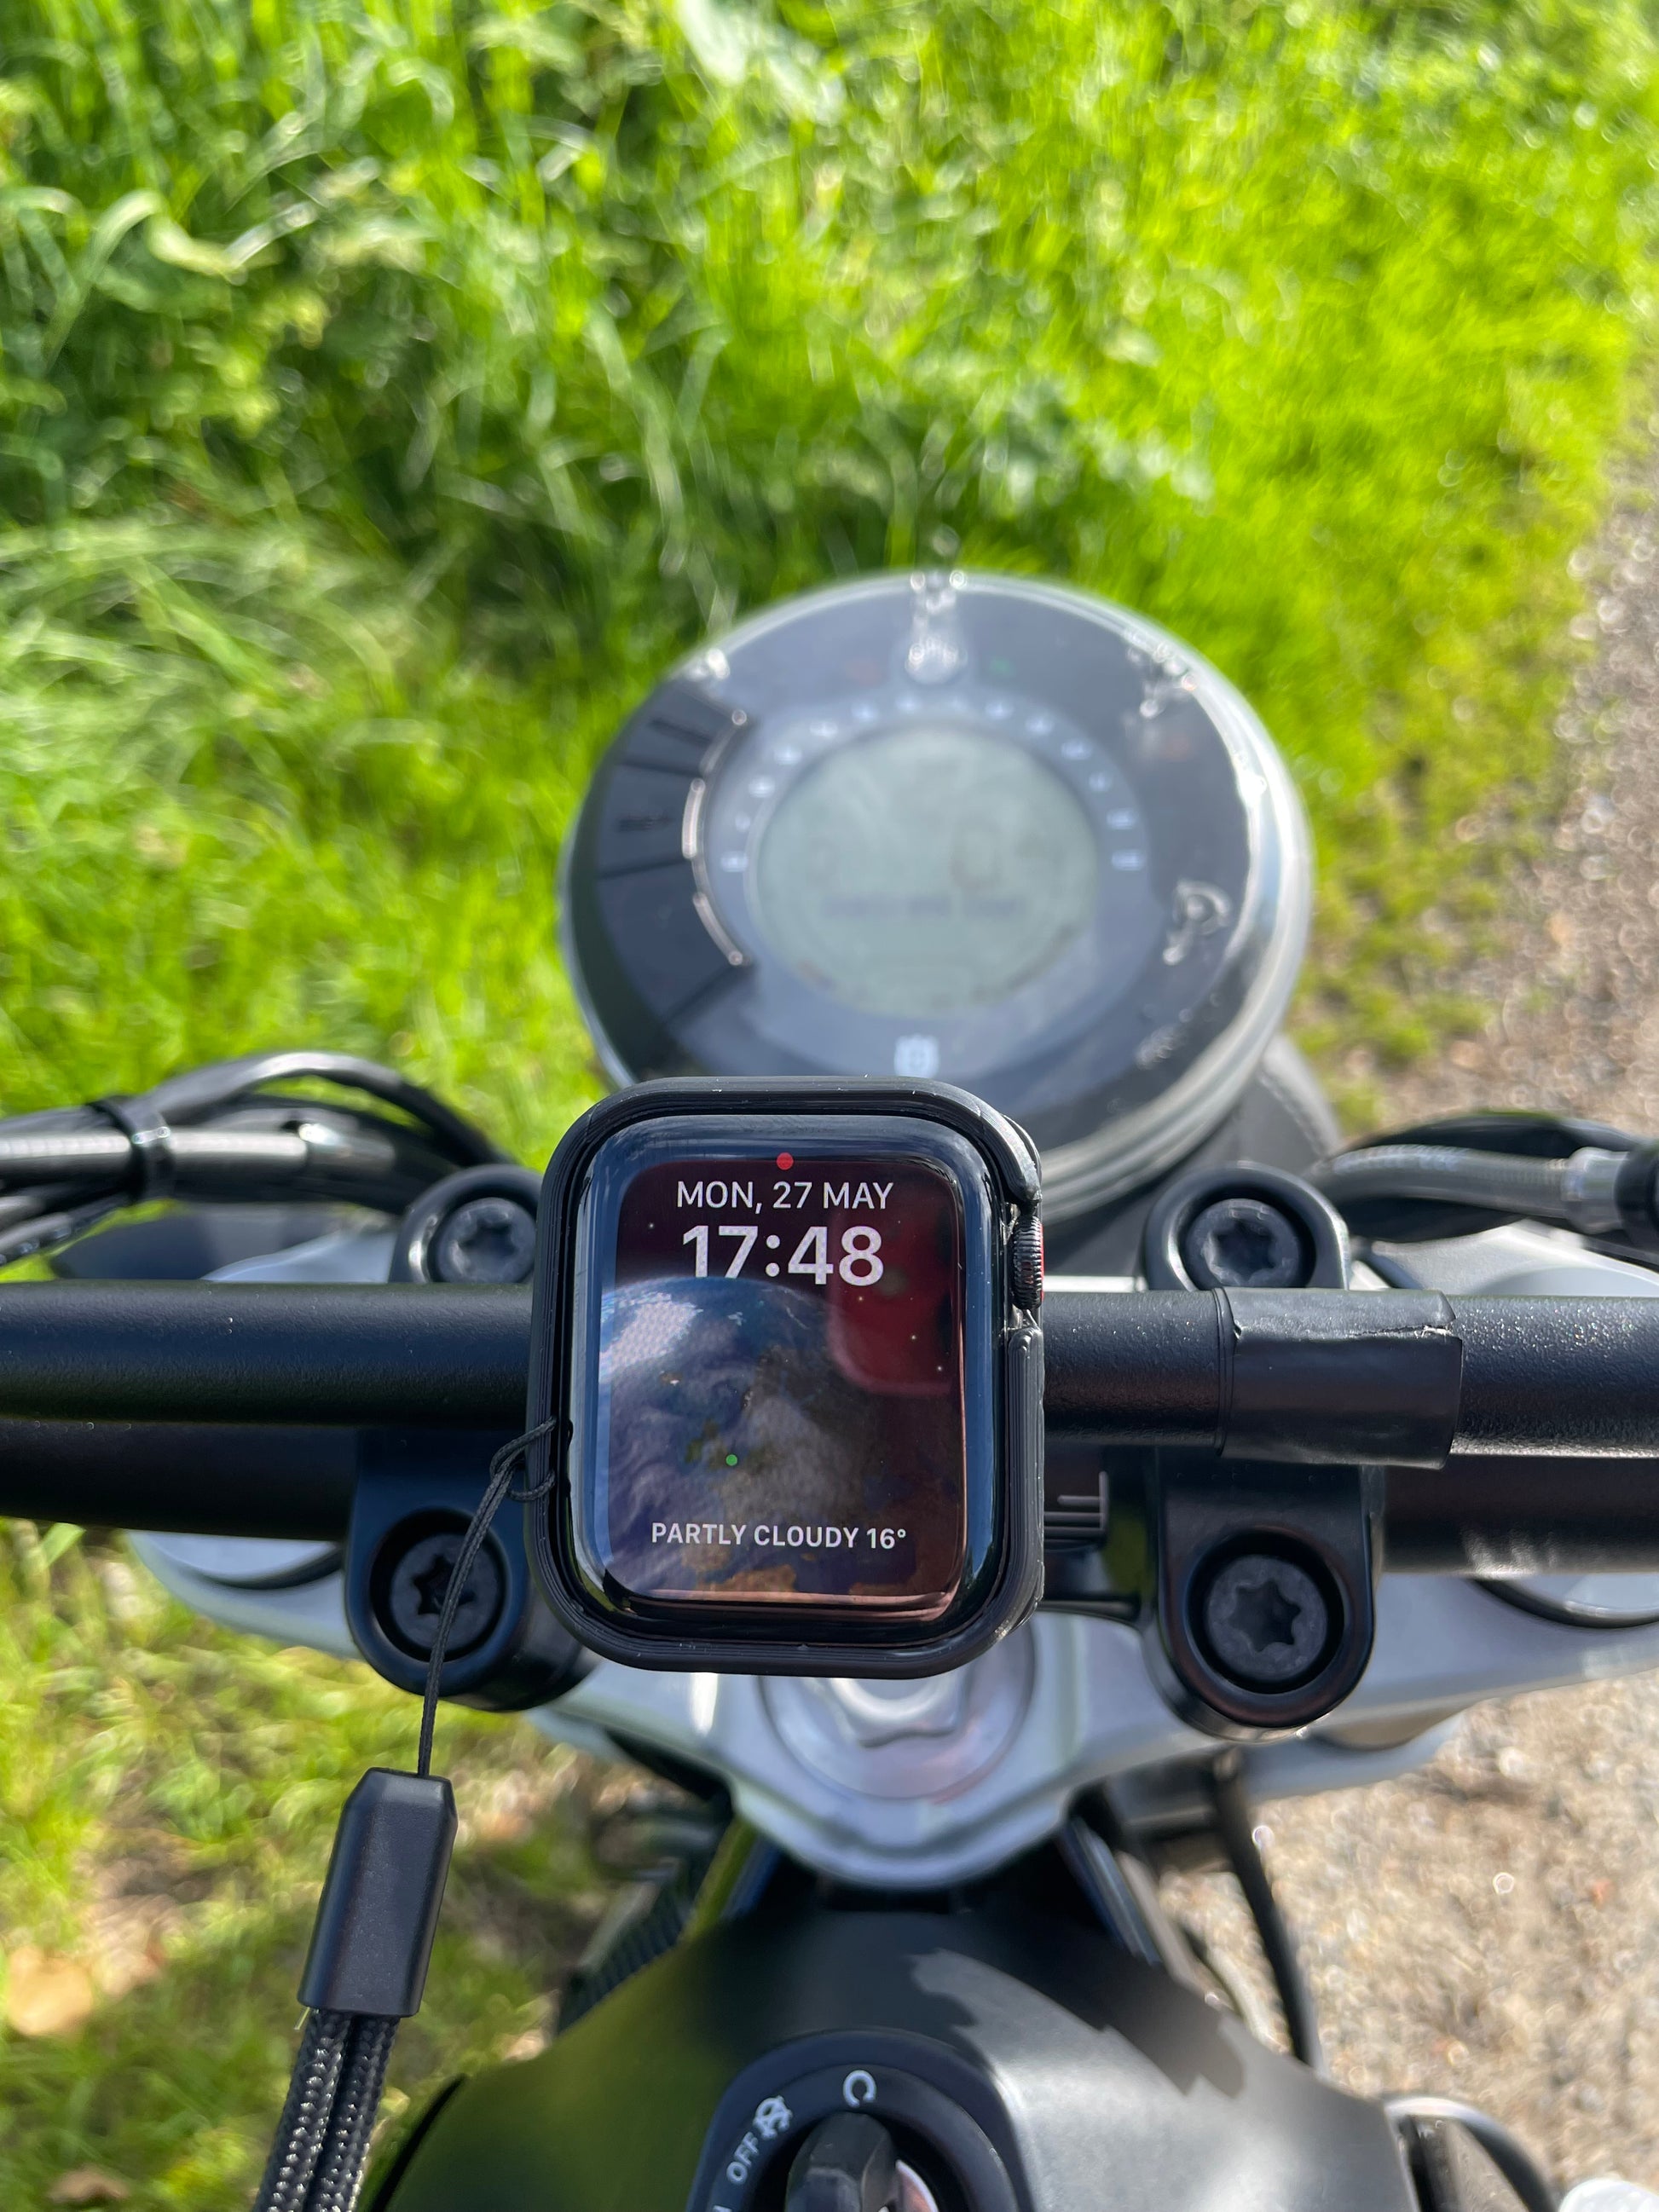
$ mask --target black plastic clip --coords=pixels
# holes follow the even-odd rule
[[[419,2010],[457,1827],[453,1792],[447,1778],[371,1768],[356,1786],[343,1809],[299,1991],[301,2003],[314,2010],[393,2018],[410,2018]]]

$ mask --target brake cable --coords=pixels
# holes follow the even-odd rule
[[[451,1569],[427,1671],[415,1772],[370,1768],[343,1808],[298,1993],[307,2016],[254,2212],[355,2212],[390,2057],[400,2022],[420,2007],[457,1826],[453,1791],[447,1778],[431,1774],[434,1732],[447,1647],[471,1570],[502,1504],[532,1504],[547,1495],[556,1478],[556,1462],[533,1486],[515,1490],[513,1478],[531,1449],[560,1425],[555,1419],[537,1425],[498,1449]]]
[[[329,1052],[285,1051],[215,1063],[165,1079],[141,1095],[103,1097],[75,1107],[42,1110],[0,1120],[0,1266],[54,1249],[125,1209],[159,1200],[348,1203],[396,1214],[440,1178],[459,1169],[499,1164],[507,1158],[482,1131],[419,1085],[370,1060]],[[391,1114],[297,1094],[291,1086],[307,1083],[357,1093]]]

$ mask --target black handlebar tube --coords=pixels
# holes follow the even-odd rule
[[[1659,1456],[1659,1298],[1455,1297],[1412,1291],[1237,1291],[1062,1294],[1045,1302],[1045,1420],[1049,1435],[1219,1452],[1223,1458],[1312,1463],[1370,1462],[1431,1469],[1479,1455],[1553,1459]]]
[[[0,1288],[0,1418],[52,1420],[443,1426],[512,1431],[523,1425],[528,1361],[530,1299],[528,1289],[428,1286],[97,1283],[17,1284]]]
[[[363,1439],[372,1433],[350,1427],[0,1419],[0,1511],[34,1520],[206,1535],[297,1539],[343,1543],[349,1524]]]
[[[1223,1458],[1389,1467],[1389,1562],[1405,1571],[1488,1573],[1659,1565],[1659,1299],[1453,1298],[1417,1292],[1176,1292],[1053,1294],[1044,1304],[1048,1436],[1220,1453]],[[338,1537],[346,1524],[362,1432],[385,1426],[512,1431],[522,1422],[531,1312],[527,1291],[426,1286],[93,1283],[0,1286],[0,1510],[42,1518],[225,1534]]]
[[[1501,1577],[1526,1574],[1659,1571],[1659,1459],[1601,1456],[1571,1459],[1483,1455],[1459,1456],[1443,1470],[1393,1468],[1386,1471],[1384,1521],[1386,1566],[1392,1572]]]

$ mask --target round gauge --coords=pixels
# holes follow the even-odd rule
[[[1048,969],[1091,923],[1100,873],[1097,841],[1085,810],[1065,781],[1029,755],[969,726],[935,723],[898,728],[825,754],[789,791],[754,852],[755,913],[762,933],[804,981],[852,1007],[908,1019],[998,1004]],[[740,791],[723,816],[747,803]]]
[[[1146,1181],[1199,1144],[1237,1098],[1283,1014],[1300,963],[1311,885],[1305,828],[1289,778],[1262,726],[1224,679],[1165,631],[1109,604],[1057,586],[962,573],[873,578],[781,603],[693,656],[659,684],[606,751],[567,848],[563,912],[567,958],[600,1050],[618,1081],[671,1073],[908,1075],[957,1081],[1021,1121],[1044,1151],[1045,1210],[1063,1219]]]

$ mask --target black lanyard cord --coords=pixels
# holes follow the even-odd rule
[[[283,2108],[255,2206],[255,2212],[302,2212],[325,2141],[354,2022],[349,2014],[313,2010],[307,2016]]]
[[[355,2212],[391,2051],[400,2022],[419,2008],[455,1830],[453,1796],[448,1781],[430,1772],[434,1725],[447,1647],[472,1569],[495,1516],[507,1498],[526,1505],[549,1494],[553,1472],[532,1486],[514,1489],[514,1476],[532,1447],[560,1425],[550,1419],[532,1428],[498,1450],[452,1567],[428,1663],[415,1774],[372,1769],[356,1786],[342,1814],[299,1993],[308,2010],[289,2087],[254,2212]]]
[[[416,1771],[422,1778],[430,1773],[434,1733],[443,1668],[458,1610],[465,1596],[474,1564],[501,1505],[509,1498],[526,1505],[548,1495],[556,1477],[551,1455],[548,1474],[534,1487],[514,1491],[512,1477],[532,1448],[561,1425],[556,1417],[535,1425],[502,1447],[492,1458],[486,1487],[469,1523],[450,1573],[428,1662],[422,1705]]]

